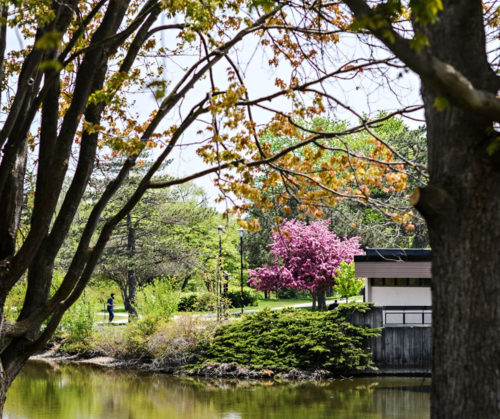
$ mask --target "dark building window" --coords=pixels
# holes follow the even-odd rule
[[[408,281],[408,286],[419,286],[420,284],[420,279],[418,278],[409,278]]]
[[[396,286],[397,287],[431,287],[431,278],[370,278],[371,286],[379,287],[381,286],[392,287]]]

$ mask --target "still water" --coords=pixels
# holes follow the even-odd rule
[[[280,383],[270,380],[247,380],[183,378],[168,375],[125,372],[88,366],[52,364],[40,362],[29,362],[8,392],[4,418],[11,419],[207,419],[287,419],[293,418],[316,419],[323,418],[356,419],[426,419],[430,417],[429,381],[421,378],[357,378],[343,381],[339,379],[312,383],[308,382]]]

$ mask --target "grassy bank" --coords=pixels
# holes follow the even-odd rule
[[[378,335],[376,330],[350,324],[347,317],[354,311],[367,311],[370,305],[353,303],[340,306],[339,310],[317,313],[292,308],[276,311],[266,309],[257,313],[245,315],[241,318],[233,318],[221,324],[217,324],[214,317],[186,314],[166,320],[150,316],[144,316],[123,327],[104,326],[88,328],[68,328],[56,338],[60,344],[60,352],[91,357],[104,356],[125,361],[146,362],[158,370],[174,372],[183,371],[191,374],[212,375],[233,375],[266,376],[297,371],[320,371],[339,372],[372,368],[371,354],[366,345],[367,338]]]

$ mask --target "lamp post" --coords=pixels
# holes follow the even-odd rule
[[[240,265],[240,278],[241,292],[240,296],[241,300],[241,314],[245,313],[244,312],[244,307],[243,288],[244,284],[243,275],[243,237],[244,233],[246,230],[242,228],[239,228],[238,231],[239,231],[240,239],[240,258],[241,256]]]
[[[219,321],[221,317],[222,307],[222,282],[220,276],[220,269],[222,254],[222,236],[225,226],[219,225],[214,228],[218,228],[219,240],[219,250],[217,268],[216,283],[217,305],[217,317]]]

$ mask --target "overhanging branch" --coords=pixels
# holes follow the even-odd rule
[[[440,60],[431,54],[428,49],[418,52],[410,46],[410,41],[404,38],[395,31],[389,20],[382,17],[385,21],[385,25],[379,25],[375,28],[369,28],[370,32],[383,43],[403,62],[412,70],[420,76],[423,82],[429,85],[456,105],[488,117],[495,121],[500,121],[500,102],[495,93],[475,88],[471,81],[457,69],[451,65]],[[373,20],[376,15],[379,22],[381,16],[363,0],[345,0],[345,2],[352,11],[359,22],[366,19]]]

